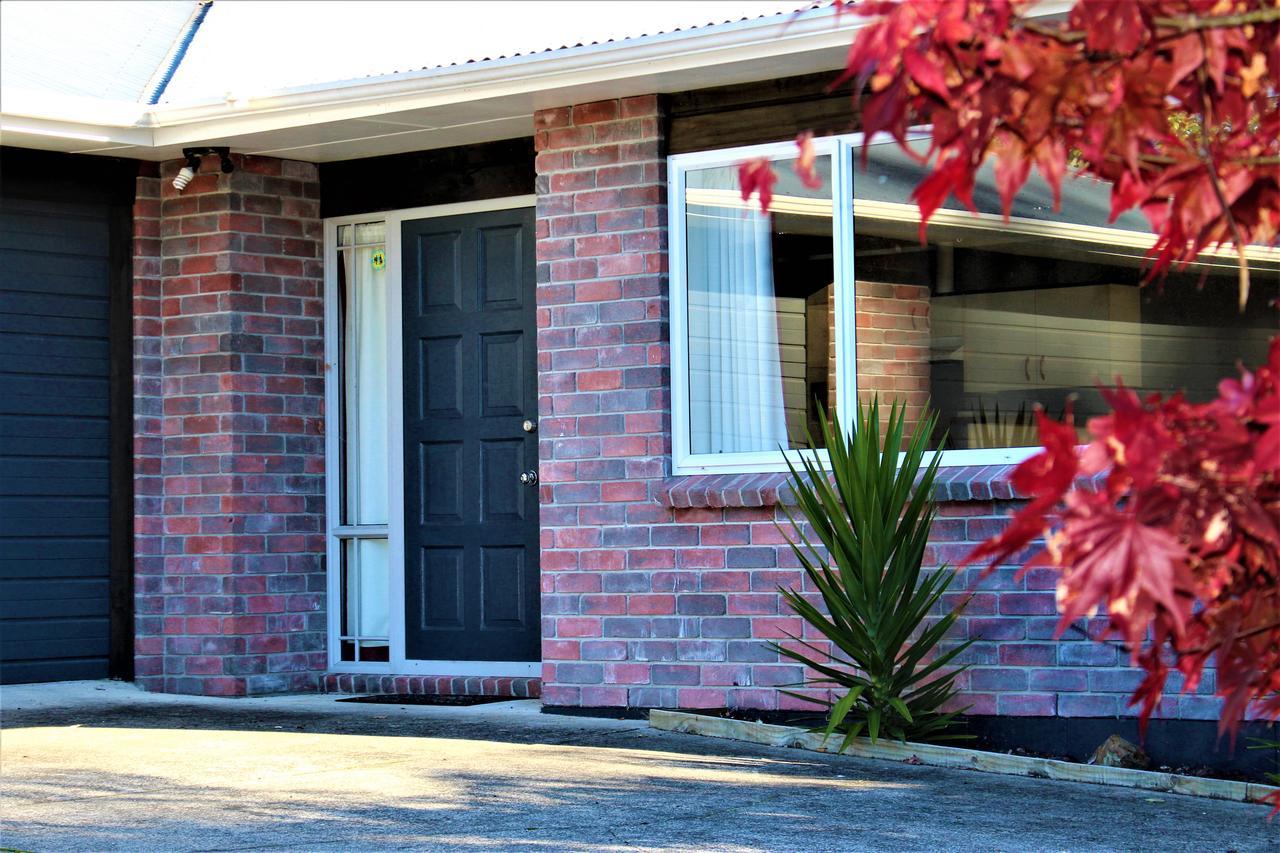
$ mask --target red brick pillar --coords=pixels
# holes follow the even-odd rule
[[[237,155],[235,172],[223,175],[212,161],[181,194],[171,186],[181,160],[163,164],[157,177],[140,177],[135,212],[135,430],[136,678],[145,689],[182,693],[238,695],[314,689],[326,664],[323,492],[322,238],[317,171],[311,164]]]
[[[551,705],[619,706],[648,704],[645,696],[628,692],[648,689],[648,664],[634,664],[628,637],[650,637],[648,622],[654,613],[674,613],[674,596],[661,594],[674,566],[674,551],[650,548],[650,525],[670,520],[670,511],[654,502],[656,491],[667,471],[669,446],[665,169],[658,98],[646,96],[538,111],[535,117],[538,206],[537,237],[542,526],[543,701]]]

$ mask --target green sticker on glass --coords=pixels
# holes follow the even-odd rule
[[[381,270],[385,268],[386,259],[385,256],[385,251],[381,250],[373,252],[371,256],[371,265],[374,270]]]

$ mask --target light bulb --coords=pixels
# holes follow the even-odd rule
[[[173,187],[180,192],[186,188],[186,187],[195,176],[195,170],[188,166],[183,166],[175,177],[172,183]]]

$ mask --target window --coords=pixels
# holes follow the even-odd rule
[[[339,464],[338,517],[333,533],[339,542],[341,604],[339,622],[340,660],[355,662],[388,662],[390,626],[388,536],[389,509],[388,414],[388,297],[385,222],[342,225],[337,228],[339,336]]]
[[[683,343],[673,389],[681,401],[682,427],[676,431],[676,454],[690,466],[715,467],[726,460],[756,471],[777,464],[780,450],[807,447],[807,436],[817,432],[818,403],[829,410],[841,409],[842,384],[836,372],[836,352],[853,317],[841,280],[846,261],[838,251],[850,243],[837,237],[849,228],[849,212],[832,202],[838,198],[836,160],[850,156],[848,147],[834,140],[823,140],[815,167],[821,185],[807,189],[793,171],[792,146],[771,146],[779,155],[775,202],[768,217],[740,198],[735,158],[692,154],[672,159],[686,165],[675,173],[681,199],[681,227],[673,243],[673,260],[683,258],[679,290],[673,293],[672,334]]]
[[[1060,212],[1054,213],[1049,188],[1033,177],[1005,223],[989,168],[982,174],[975,197],[980,214],[946,207],[932,218],[926,243],[919,241],[917,208],[909,199],[921,169],[892,142],[869,145],[867,170],[856,163],[861,141],[856,136],[822,140],[819,160],[822,188],[806,190],[792,171],[792,143],[671,157],[673,447],[675,473],[784,470],[783,452],[805,445],[818,403],[836,410],[875,394],[907,405],[909,426],[928,402],[940,413],[933,448],[947,451],[943,465],[1018,462],[1035,444],[1034,405],[1057,415],[1072,401],[1078,425],[1105,409],[1096,385],[1119,377],[1141,392],[1184,390],[1192,399],[1206,399],[1238,362],[1261,363],[1278,324],[1269,303],[1280,295],[1280,250],[1251,246],[1254,292],[1243,316],[1235,309],[1235,255],[1209,253],[1159,286],[1142,287],[1146,249],[1153,243],[1144,219],[1130,212],[1109,226],[1109,188],[1086,179],[1065,182]],[[770,215],[740,200],[736,164],[757,156],[773,156],[779,178]]]

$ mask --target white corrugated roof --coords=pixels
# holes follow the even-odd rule
[[[692,0],[688,3],[665,0],[615,0],[595,2],[484,0],[417,2],[280,2],[276,0],[215,0],[161,102],[190,103],[233,95],[239,97],[337,81],[452,65],[625,39],[737,20],[787,14],[809,5],[802,0]]]
[[[0,3],[0,83],[4,90],[22,89],[29,92],[128,101],[145,101],[148,86],[179,38],[198,5],[194,0],[130,0],[126,2],[33,2],[29,0],[5,0]]]
[[[770,17],[784,24],[794,11],[816,5],[804,0],[611,0],[602,3],[577,0],[378,0],[304,3],[297,0],[216,0],[209,5],[170,76],[179,45],[200,5],[199,0],[76,0],[54,3],[37,0],[0,1],[0,87],[30,95],[68,96],[145,103],[163,82],[162,104],[193,104],[232,96],[238,98],[341,81],[492,60]]]

